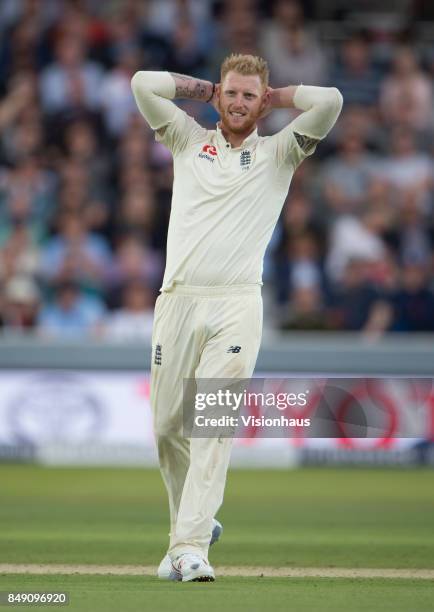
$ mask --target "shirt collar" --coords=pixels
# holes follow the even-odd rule
[[[258,130],[257,128],[251,133],[249,135],[242,143],[239,147],[234,147],[233,150],[243,149],[252,146],[259,138],[258,134]],[[216,133],[217,143],[221,146],[225,148],[228,143],[223,134],[218,123],[216,126]]]

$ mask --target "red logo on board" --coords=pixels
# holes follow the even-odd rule
[[[217,151],[215,146],[209,145],[208,144],[203,146],[202,151],[211,155],[215,156],[217,155]]]

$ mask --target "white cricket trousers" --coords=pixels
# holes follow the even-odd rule
[[[168,553],[172,559],[187,552],[200,554],[207,560],[212,528],[212,520],[222,503],[233,438],[183,438],[183,379],[251,378],[255,366],[262,333],[262,299],[259,285],[242,285],[224,287],[196,287],[178,286],[161,294],[156,303],[152,343],[151,388],[151,405],[161,473],[168,493],[170,513],[170,540]]]

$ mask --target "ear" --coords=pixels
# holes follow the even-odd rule
[[[268,86],[263,94],[262,99],[263,106],[264,108],[268,106],[270,104],[271,100],[271,88],[269,87]]]
[[[221,89],[221,85],[222,84],[218,83],[215,85],[215,89],[213,97],[211,101],[211,103],[219,114],[221,114],[219,101],[220,102]]]

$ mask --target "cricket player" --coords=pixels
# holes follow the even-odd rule
[[[171,213],[168,233],[166,267],[161,292],[156,304],[152,345],[151,399],[154,427],[162,476],[168,492],[170,512],[170,539],[168,552],[160,564],[158,575],[163,578],[186,581],[213,581],[216,575],[208,560],[209,543],[218,538],[221,527],[214,517],[222,503],[232,438],[184,438],[182,410],[183,379],[248,378],[252,376],[261,340],[262,324],[261,278],[264,254],[285,200],[294,171],[334,126],[342,106],[342,96],[337,89],[302,85],[273,89],[268,86],[268,67],[264,59],[248,55],[231,55],[222,63],[220,84],[168,72],[139,71],[132,77],[132,88],[138,108],[160,142],[164,143],[173,153],[174,177]],[[177,98],[186,98],[212,104],[221,116],[215,130],[206,130],[171,101]],[[303,112],[276,134],[266,137],[258,136],[257,121],[276,108],[296,108]]]

